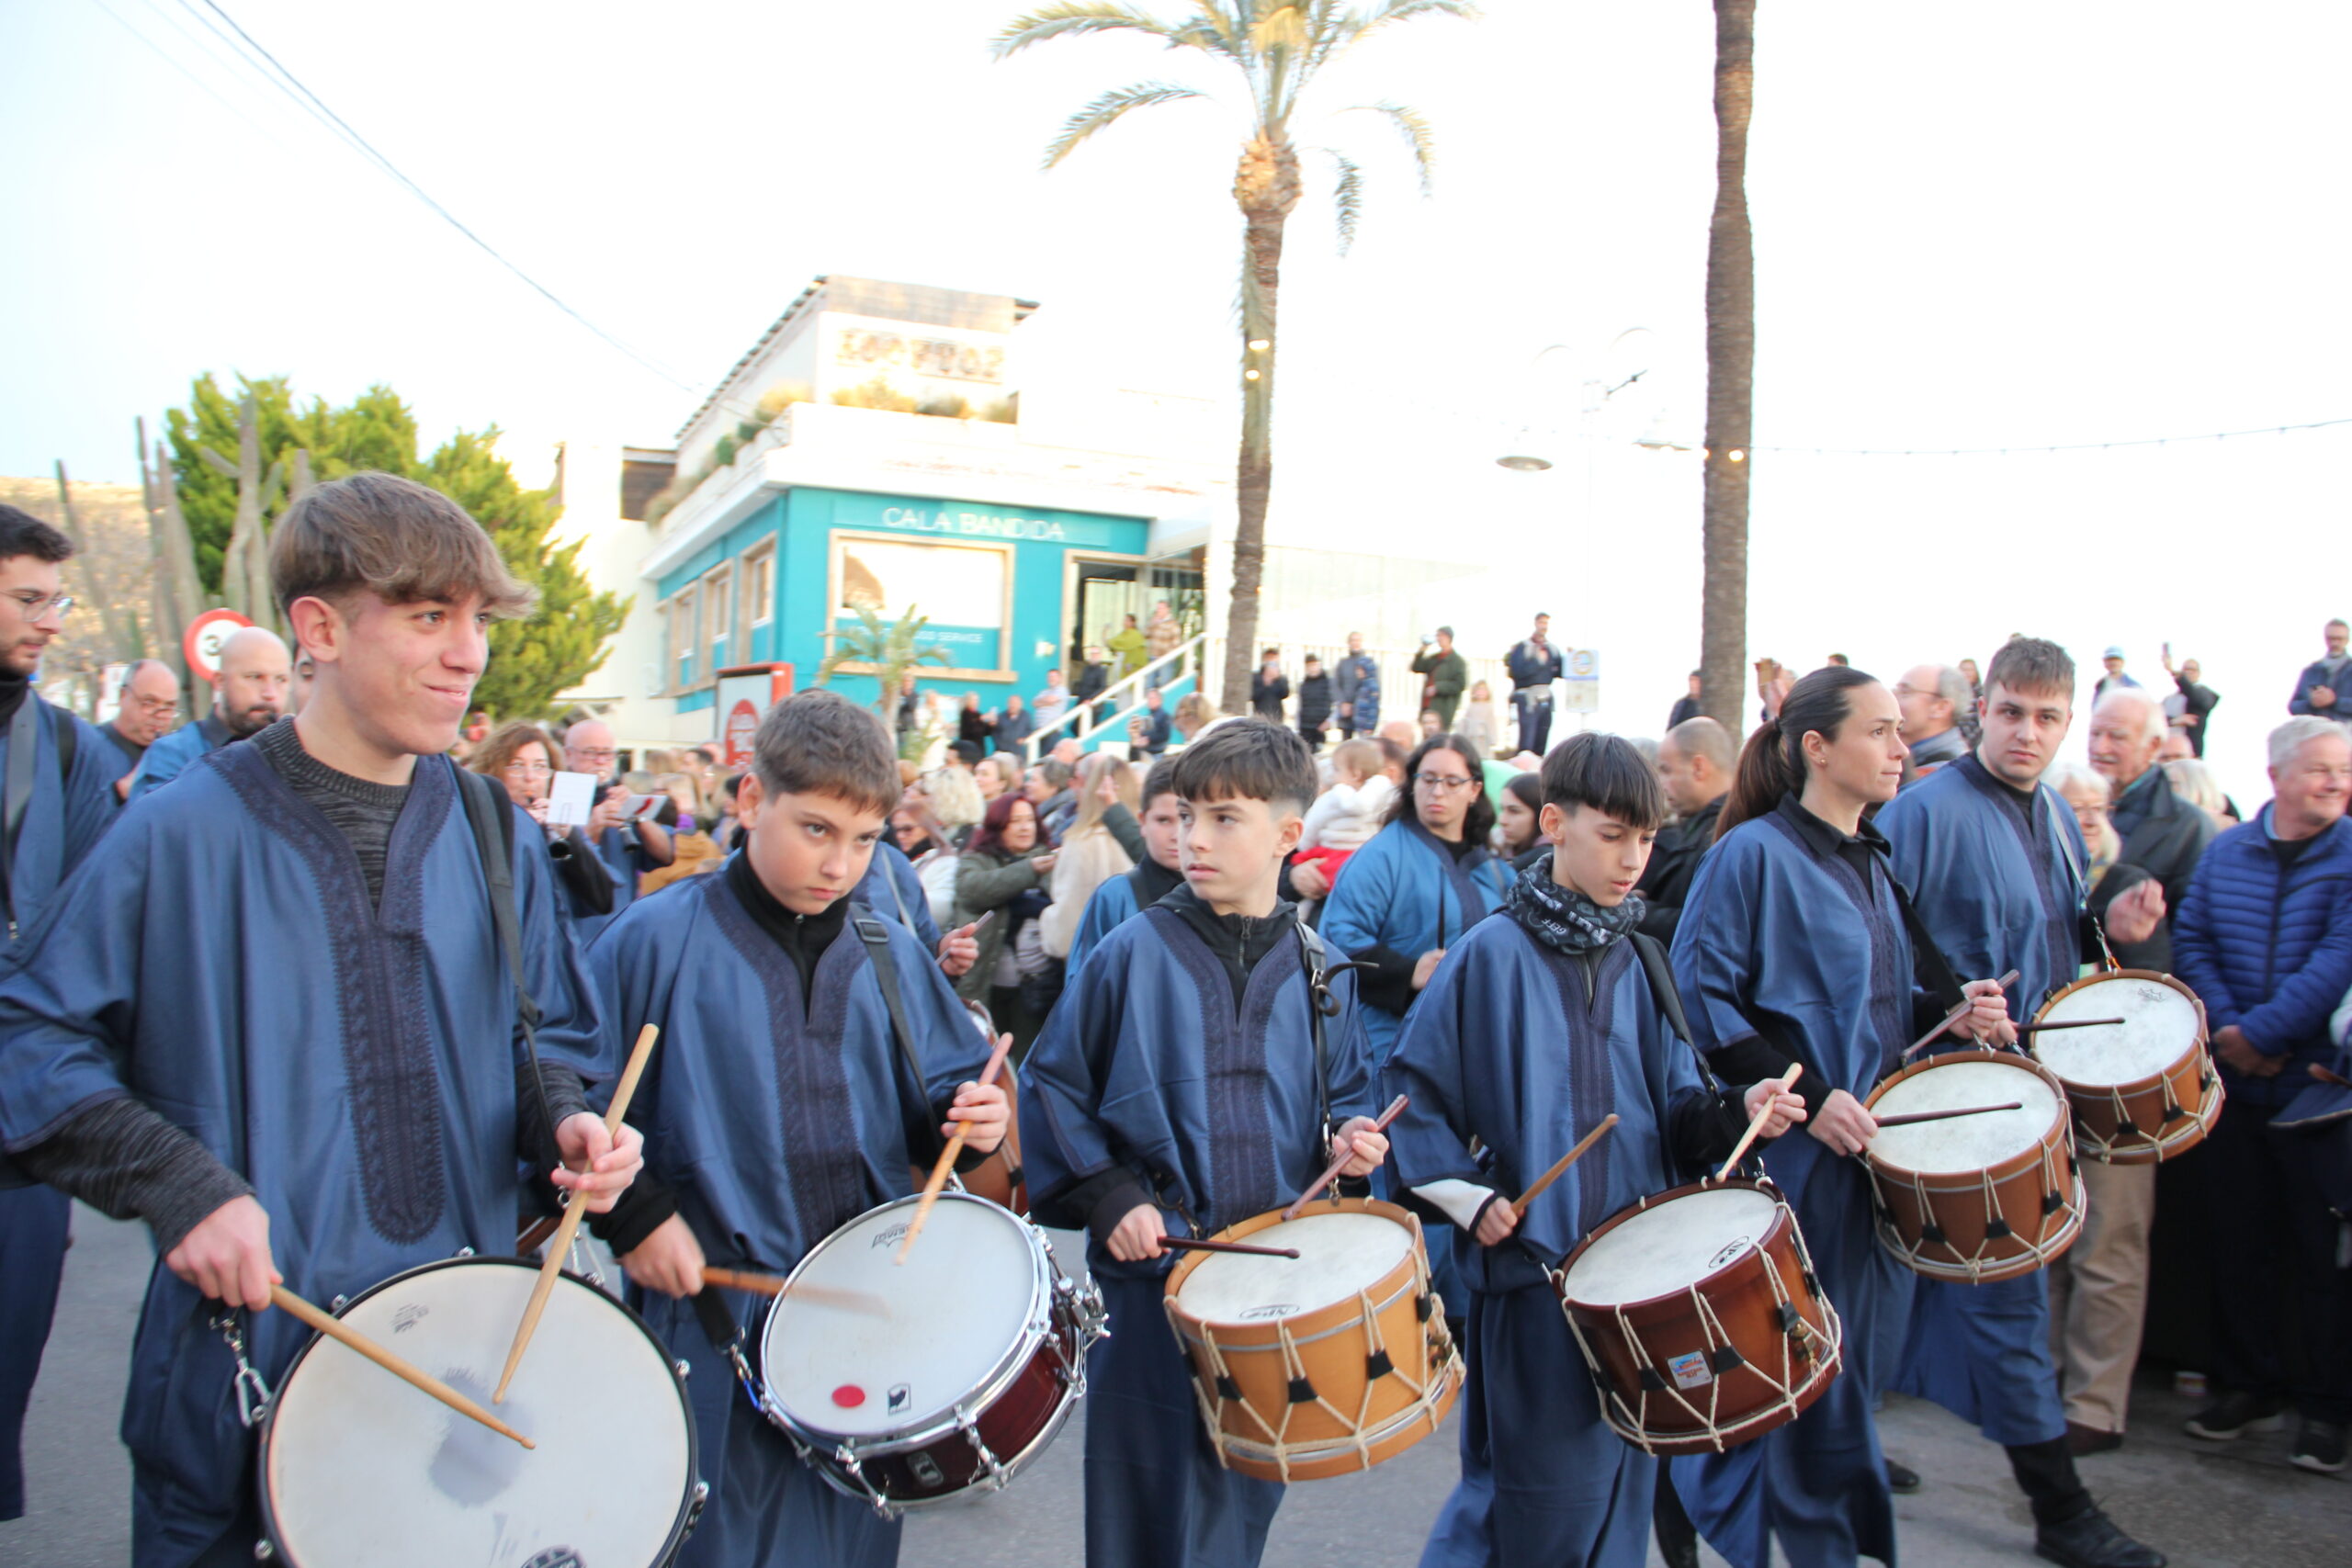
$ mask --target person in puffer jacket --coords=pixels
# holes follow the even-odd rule
[[[2175,971],[2202,999],[2229,1099],[2202,1156],[2214,1330],[2215,1403],[2186,1423],[2190,1435],[2217,1442],[2275,1427],[2290,1394],[2303,1419],[2290,1459],[2298,1467],[2327,1473],[2343,1470],[2352,1393],[2352,1287],[2337,1264],[2338,1223],[2268,1129],[2281,1106],[2309,1079],[2308,1064],[2331,1057],[2328,1019],[2352,982],[2352,827],[2343,819],[2352,790],[2352,740],[2332,721],[2305,716],[2273,730],[2267,742],[2275,799],[2251,821],[2217,837],[2199,862],[2175,927]],[[2290,1348],[2278,1278],[2281,1264],[2299,1303]]]

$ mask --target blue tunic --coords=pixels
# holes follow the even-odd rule
[[[1673,945],[1674,969],[1699,1048],[1711,1054],[1761,1034],[1804,1063],[1809,1107],[1835,1088],[1864,1100],[1906,1043],[1914,1013],[1913,957],[1881,845],[1865,828],[1867,876],[1830,843],[1839,836],[1785,796],[1774,811],[1742,824],[1710,849],[1695,875]],[[1843,1319],[1843,1369],[1819,1400],[1797,1421],[1723,1454],[1673,1460],[1672,1480],[1694,1523],[1735,1568],[1765,1568],[1771,1536],[1792,1568],[1852,1562],[1858,1553],[1894,1562],[1893,1505],[1871,1409],[1894,1371],[1915,1276],[1875,1242],[1865,1169],[1803,1133],[1774,1141],[1762,1162],[1792,1207],[1828,1298]]]
[[[849,1219],[912,1190],[910,1162],[933,1156],[939,1126],[959,1083],[977,1077],[987,1052],[935,962],[901,926],[885,919],[910,1029],[928,1082],[916,1087],[902,1061],[871,958],[854,927],[844,929],[816,962],[810,1001],[793,961],[755,921],[724,872],[693,878],[638,903],[607,929],[589,954],[615,1039],[631,1039],[649,1021],[663,1032],[628,1113],[646,1136],[649,1172],[676,1193],[680,1213],[713,1265],[783,1274]],[[674,1354],[696,1369],[688,1380],[711,1496],[680,1564],[885,1568],[897,1559],[899,1528],[832,1489],[794,1454],[786,1438],[741,1400],[689,1302],[632,1289],[631,1298]],[[768,1302],[729,1291],[718,1296],[755,1344]]]
[[[1179,914],[1159,905],[1113,931],[1071,979],[1029,1057],[1020,1109],[1030,1183],[1044,1213],[1082,1184],[1126,1177],[1157,1194],[1171,1234],[1204,1234],[1289,1202],[1327,1164],[1318,1112],[1308,986],[1296,937],[1285,935],[1250,972],[1238,1010],[1226,969]],[[1122,1263],[1091,1240],[1088,1257],[1111,1314],[1111,1334],[1090,1351],[1085,1470],[1087,1561],[1095,1568],[1249,1568],[1257,1562],[1283,1487],[1222,1469],[1204,1430],[1183,1351],[1166,1326],[1161,1292],[1173,1258]],[[1370,1112],[1373,1089],[1351,975],[1333,982],[1341,1011],[1327,1022],[1330,1111],[1335,1122]]]
[[[1692,1051],[1673,1035],[1631,942],[1615,942],[1593,969],[1534,942],[1514,919],[1486,919],[1453,945],[1406,1022],[1388,1076],[1412,1101],[1391,1130],[1397,1181],[1410,1187],[1450,1179],[1517,1193],[1613,1111],[1621,1122],[1532,1205],[1512,1238],[1491,1249],[1461,1235],[1455,1254],[1471,1286],[1468,1375],[1462,1417],[1463,1481],[1448,1502],[1420,1561],[1424,1568],[1527,1563],[1639,1566],[1646,1558],[1657,1461],[1617,1437],[1602,1421],[1594,1386],[1545,1274],[1607,1217],[1677,1183],[1681,1175],[1667,1137],[1674,1106],[1710,1098]],[[1470,1155],[1474,1137],[1492,1157],[1483,1169]]]
[[[1446,844],[1416,821],[1385,825],[1351,855],[1325,904],[1318,928],[1327,942],[1339,952],[1357,958],[1384,946],[1411,963],[1429,951],[1447,946],[1504,901],[1510,873],[1479,847],[1456,860]],[[1366,1002],[1364,1028],[1375,1064],[1385,1064],[1401,1028],[1403,1012]]]
[[[513,986],[492,920],[481,864],[447,759],[421,757],[389,845],[381,903],[374,907],[348,841],[250,746],[210,754],[175,786],[133,804],[27,941],[26,962],[0,975],[0,1143],[14,1151],[41,1141],[63,1119],[107,1100],[134,1095],[187,1132],[255,1189],[288,1287],[321,1304],[465,1248],[511,1254],[518,1209],[515,1087],[520,1056]],[[152,1274],[133,1347],[122,1431],[134,1463],[134,1562],[141,1568],[247,1561],[255,1537],[251,1440],[230,1396],[234,1362],[196,1291],[159,1266]],[[514,872],[529,989],[542,1010],[540,1055],[593,1079],[612,1066],[572,945],[560,935],[548,871],[530,819],[515,814]],[[251,1362],[273,1385],[311,1332],[286,1313],[266,1312],[245,1323]]]
[[[2020,974],[2010,994],[2014,1016],[2027,1017],[2077,972],[2080,951],[2078,915],[2086,891],[2077,869],[2087,861],[2077,821],[2063,798],[2045,784],[2035,788],[2030,807],[1971,755],[1929,774],[1880,811],[1875,823],[1890,843],[1894,866],[1935,943],[1963,977]],[[1921,1279],[1917,1286],[1899,1389],[1935,1400],[2005,1446],[2037,1443],[2065,1436],[2059,1377],[2051,1354],[2047,1278],[2038,1271],[1983,1285]]]
[[[1129,874],[1113,876],[1100,885],[1086,903],[1066,962],[1066,973],[1074,975],[1083,966],[1087,958],[1109,932],[1138,912],[1136,892]]]
[[[942,934],[931,912],[926,892],[910,860],[886,838],[876,840],[867,874],[852,896],[875,912],[900,923],[915,934],[934,964]]]
[[[100,730],[28,691],[21,700],[34,704],[37,742],[34,774],[11,867],[12,915],[0,952],[35,924],[61,883],[97,842],[117,816],[109,773],[119,754]],[[70,1202],[63,1193],[45,1187],[0,1187],[0,1522],[21,1517],[24,1505],[19,1444],[23,1419],[52,1318],[69,1230]],[[72,767],[64,768],[57,736],[70,726],[75,736]],[[0,724],[0,777],[5,777],[10,744],[7,725]]]
[[[208,712],[204,716],[156,739],[143,753],[129,790],[127,801],[135,801],[176,777],[201,757],[230,745],[232,738],[224,722],[215,715]]]

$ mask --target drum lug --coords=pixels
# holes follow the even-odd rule
[[[679,1359],[673,1363],[673,1370],[677,1377],[682,1380],[687,1379],[691,1372],[691,1363],[684,1359]]]
[[[864,1493],[878,1517],[888,1521],[893,1517],[889,1500],[874,1486],[864,1475],[861,1462],[853,1448],[844,1444],[834,1450],[834,1461],[858,1488]]]
[[[266,1562],[273,1561],[276,1555],[274,1544],[266,1538],[254,1542],[252,1554],[255,1562]]]
[[[220,1333],[232,1352],[237,1369],[232,1380],[243,1425],[249,1430],[260,1425],[266,1417],[273,1395],[268,1386],[247,1359],[243,1337],[235,1312],[227,1312],[210,1318],[209,1326]]]
[[[469,1258],[475,1256],[475,1249],[469,1246],[459,1247],[453,1256],[458,1258]]]
[[[1009,1479],[1006,1470],[979,1433],[976,1424],[960,1403],[956,1408],[957,1427],[971,1447],[980,1466],[987,1473],[988,1480],[980,1484],[989,1491],[1001,1490]]]
[[[331,1298],[328,1310],[338,1314],[345,1309],[350,1300],[348,1295],[339,1293]]]

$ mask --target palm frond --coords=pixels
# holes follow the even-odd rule
[[[1343,255],[1350,250],[1356,237],[1362,209],[1363,182],[1360,168],[1352,160],[1333,149],[1321,149],[1333,162],[1339,175],[1332,192],[1339,249]]]
[[[1409,106],[1385,101],[1378,104],[1353,106],[1347,112],[1369,112],[1384,116],[1404,135],[1412,152],[1423,194],[1430,195],[1434,164],[1434,132],[1426,117]]]
[[[1360,16],[1348,41],[1352,42],[1372,35],[1394,23],[1430,14],[1449,15],[1467,20],[1480,20],[1482,13],[1473,0],[1387,0],[1369,14]]]
[[[1048,147],[1044,166],[1050,170],[1085,141],[1135,109],[1178,100],[1206,97],[1205,94],[1193,88],[1168,83],[1146,82],[1107,92],[1069,117]]]
[[[1113,0],[1055,0],[1008,23],[989,44],[992,57],[1001,61],[1023,49],[1063,36],[1078,36],[1116,30],[1135,30],[1163,39],[1173,48],[1190,40],[1177,36],[1197,23],[1173,27],[1138,7]]]
[[[1257,19],[1249,35],[1250,44],[1256,52],[1266,56],[1284,50],[1295,53],[1304,52],[1309,41],[1306,17],[1296,4],[1284,4],[1267,11]]]

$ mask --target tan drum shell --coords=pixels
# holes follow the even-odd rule
[[[1438,1429],[1459,1394],[1464,1371],[1430,1280],[1419,1220],[1407,1210],[1376,1199],[1317,1200],[1299,1217],[1337,1212],[1378,1215],[1408,1229],[1413,1239],[1406,1255],[1380,1279],[1362,1286],[1356,1297],[1272,1323],[1209,1321],[1184,1311],[1178,1297],[1189,1275],[1215,1254],[1191,1252],[1170,1272],[1163,1297],[1171,1326],[1187,1353],[1204,1421],[1225,1467],[1258,1478],[1281,1482],[1318,1479],[1370,1469]],[[1270,1211],[1213,1234],[1215,1241],[1241,1241],[1283,1222],[1282,1211]],[[1293,1403],[1289,1390],[1295,1371],[1311,1382],[1316,1399]],[[1375,1381],[1367,1364],[1376,1349],[1385,1349],[1395,1370]],[[1220,1393],[1219,1360],[1239,1398]]]
[[[1794,1420],[1825,1392],[1842,1364],[1842,1324],[1820,1287],[1793,1213],[1771,1182],[1737,1179],[1687,1184],[1641,1201],[1610,1217],[1582,1240],[1551,1278],[1595,1383],[1604,1419],[1620,1437],[1650,1454],[1666,1456],[1724,1451]],[[1587,1303],[1567,1296],[1566,1280],[1578,1259],[1598,1239],[1640,1213],[1685,1197],[1726,1187],[1754,1189],[1773,1197],[1777,1213],[1765,1235],[1721,1269],[1668,1294],[1634,1303]],[[1679,1389],[1661,1371],[1676,1358],[1695,1352],[1713,1360],[1726,1350],[1738,1352],[1739,1364],[1718,1369],[1706,1386],[1702,1409],[1696,1391]]]
[[[1979,1172],[1912,1172],[1865,1152],[1877,1212],[1874,1228],[1883,1246],[1923,1277],[1981,1284],[2016,1277],[2046,1266],[2071,1247],[2083,1227],[2086,1199],[2075,1156],[2066,1085],[2046,1067],[2017,1052],[1980,1049],[1950,1052],[1915,1063],[1883,1079],[1865,1102],[1871,1110],[1896,1085],[1940,1066],[1970,1062],[1991,1062],[2037,1075],[2047,1083],[2061,1111],[2039,1144]],[[1996,1235],[1996,1221],[2009,1233]],[[1928,1237],[1932,1226],[1942,1239]]]
[[[2208,1023],[2201,998],[2169,974],[2136,969],[2118,969],[2079,978],[2052,995],[2035,1018],[2043,1021],[2061,999],[2079,990],[2110,980],[2139,979],[2168,986],[2188,998],[2196,1009],[2197,1032],[2192,1047],[2160,1072],[2120,1085],[2078,1084],[2054,1073],[2073,1107],[2083,1156],[2114,1165],[2150,1165],[2177,1156],[2202,1142],[2222,1111],[2226,1095],[2210,1055]]]

